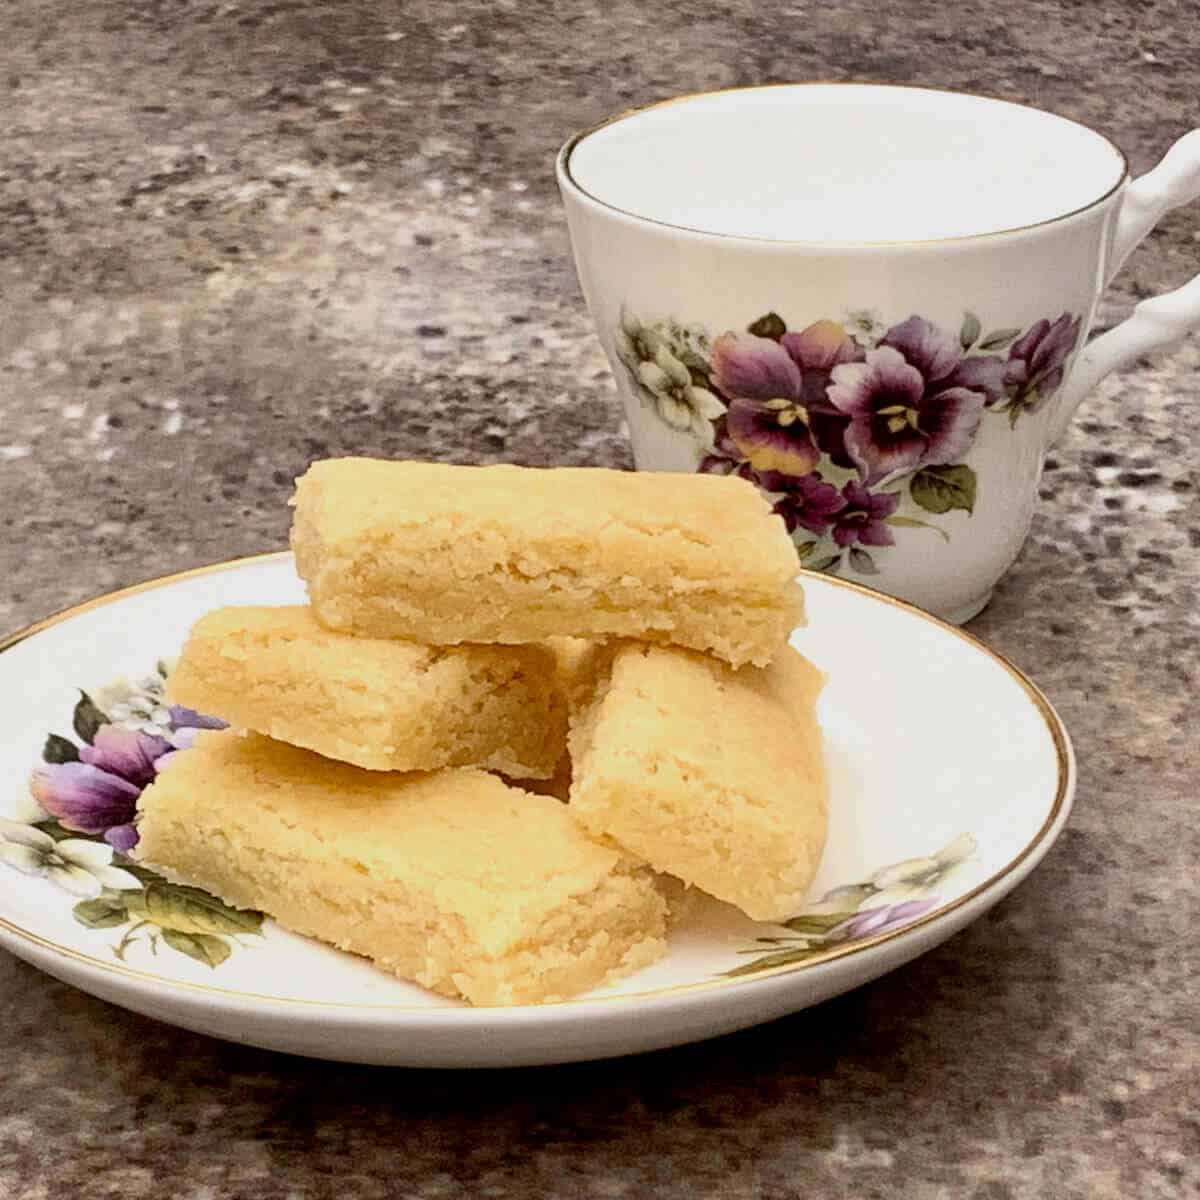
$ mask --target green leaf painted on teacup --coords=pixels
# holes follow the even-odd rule
[[[950,535],[939,526],[919,519],[894,515],[884,519],[885,523],[889,525],[904,527],[921,528],[933,531],[941,536],[945,542],[950,542]]]
[[[837,554],[833,554],[821,559],[816,562],[809,564],[809,570],[835,573],[841,562],[841,556]]]
[[[778,341],[787,331],[786,324],[778,314],[772,311],[765,314],[753,322],[748,327],[748,332],[753,335]]]
[[[43,761],[50,764],[61,764],[78,761],[79,757],[78,749],[72,741],[57,734],[51,733],[46,738],[42,752]]]
[[[909,483],[911,497],[916,504],[927,512],[941,515],[954,510],[962,510],[972,514],[976,497],[977,480],[973,469],[965,464],[924,467],[916,473]]]
[[[960,343],[964,351],[969,350],[979,338],[982,330],[981,322],[973,312],[967,311],[964,316],[959,336]]]
[[[220,937],[202,933],[187,933],[172,929],[164,929],[162,936],[163,942],[175,950],[214,969],[230,956],[231,950],[228,944]]]
[[[98,707],[86,692],[80,691],[80,698],[75,707],[73,715],[73,727],[76,733],[82,740],[90,745],[100,727],[108,722],[108,718]]]
[[[188,934],[259,933],[263,919],[262,913],[233,908],[198,888],[161,881],[149,883],[143,892],[128,894],[126,902],[131,911],[166,931]]]
[[[95,899],[79,902],[72,910],[76,921],[90,929],[106,929],[124,924],[130,919],[123,893],[104,893]]]
[[[1018,328],[1003,328],[988,333],[979,344],[979,349],[985,351],[991,351],[1003,349],[1010,345],[1022,331]]]
[[[849,566],[859,574],[870,575],[878,574],[879,570],[868,552],[858,547],[851,547],[849,551]]]
[[[1010,428],[1015,428],[1020,417],[1025,411],[1035,409],[1041,405],[1041,395],[1038,388],[1034,386],[1020,401],[1014,400],[1005,408],[1008,417]]]

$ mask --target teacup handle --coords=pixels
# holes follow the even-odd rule
[[[1170,346],[1200,325],[1200,274],[1180,288],[1137,304],[1131,316],[1083,348],[1065,387],[1051,430],[1051,445],[1062,435],[1081,399],[1107,374],[1148,352]],[[1200,128],[1183,136],[1168,151],[1156,167],[1127,186],[1119,214],[1112,252],[1112,265],[1106,281],[1111,280],[1134,249],[1167,211],[1200,198]]]

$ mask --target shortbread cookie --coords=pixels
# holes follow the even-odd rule
[[[557,657],[541,646],[464,646],[441,648],[401,641],[353,637],[326,630],[305,606],[245,607],[219,609],[196,622],[168,682],[169,698],[232,723],[361,767],[380,770],[428,770],[448,766],[479,766],[530,779],[551,777],[565,749],[566,711],[557,681]]]
[[[707,650],[736,665],[769,662],[804,616],[795,551],[782,523],[756,488],[740,478],[684,473],[641,473],[579,468],[470,467],[363,459],[317,461],[298,482],[291,542],[318,619],[331,628],[361,635],[407,638],[425,643],[530,642],[557,635],[599,638],[616,635]]]
[[[734,670],[711,658],[680,649],[624,643],[596,652],[592,701],[573,713],[570,738],[572,781],[569,808],[589,833],[741,909],[754,919],[785,919],[800,909],[819,862],[826,835],[826,783],[815,706],[824,678],[806,659],[788,647],[769,667]]]
[[[397,975],[478,1005],[511,1005],[560,999],[593,988],[657,959],[665,950],[667,904],[650,872],[589,839],[559,801],[523,792],[482,771],[458,770],[406,775],[366,772],[254,734],[202,733],[193,748],[179,753],[140,797],[138,858],[178,879],[201,886],[234,906],[265,910],[283,926],[368,957]]]

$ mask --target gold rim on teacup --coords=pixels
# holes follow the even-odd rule
[[[623,110],[575,133],[563,144],[557,157],[558,174],[561,181],[590,202],[633,221],[661,227],[692,236],[780,246],[829,248],[927,246],[943,243],[964,243],[1022,233],[1060,223],[1088,212],[1106,202],[1131,179],[1128,158],[1119,146],[1103,133],[1080,121],[1002,97],[915,84],[882,84],[869,81],[809,80],[789,83],[767,83],[687,93]],[[813,87],[918,91],[931,94],[978,99],[1055,117],[1101,139],[1114,153],[1121,169],[1117,178],[1101,195],[1064,213],[1030,223],[974,233],[915,239],[860,240],[777,238],[712,231],[646,216],[602,199],[579,182],[572,173],[571,158],[576,148],[587,138],[603,129],[653,111],[713,97],[778,89],[798,89]]]

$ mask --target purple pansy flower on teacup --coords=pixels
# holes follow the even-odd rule
[[[698,473],[722,475],[735,474],[753,483],[759,483],[760,475],[749,462],[744,460],[737,446],[729,435],[726,416],[723,415],[713,422],[713,434],[712,445],[708,453],[703,455],[697,469]]]
[[[819,537],[828,533],[838,515],[847,507],[847,499],[837,487],[825,481],[816,473],[793,477],[780,472],[766,472],[759,475],[759,483],[768,493],[781,493],[772,510],[782,518],[790,534],[801,528]]]
[[[1051,322],[1044,318],[1039,320],[1010,346],[1003,379],[1011,391],[1014,410],[1037,411],[1045,401],[1062,383],[1066,362],[1076,347],[1081,329],[1081,318],[1064,313]]]
[[[986,405],[1004,397],[1004,362],[997,356],[964,357],[957,338],[916,315],[888,330],[875,349],[867,351],[864,362],[835,366],[828,394],[831,403],[851,420],[844,436],[848,455],[867,484],[926,466],[954,463],[963,457],[972,444]]]
[[[894,545],[894,537],[886,522],[894,514],[899,503],[898,493],[873,493],[854,480],[849,480],[842,489],[843,507],[835,516],[832,536],[836,546],[844,548],[856,545],[876,547]]]
[[[894,544],[893,534],[886,524],[887,518],[893,515],[899,503],[899,496],[891,492],[873,493],[852,478],[840,490],[816,473],[795,477],[778,472],[759,474],[758,482],[768,493],[781,493],[772,510],[784,520],[790,534],[801,528],[818,537],[830,534],[837,547],[844,549],[853,545],[885,546]]]
[[[951,326],[914,314],[890,325],[873,310],[850,310],[839,320],[820,318],[794,330],[772,309],[740,329],[726,329],[711,338],[702,326],[667,317],[644,320],[624,310],[615,335],[619,354],[643,403],[665,423],[693,437],[698,472],[739,477],[761,488],[792,538],[800,561],[815,571],[881,574],[870,548],[898,545],[896,529],[929,531],[950,542],[952,513],[973,517],[980,499],[976,441],[985,418],[1003,414],[1014,429],[1022,413],[1036,411],[1064,381],[1068,357],[1078,346],[1083,318],[1068,313],[1027,326],[986,325],[970,310]]]
[[[1005,397],[1005,361],[997,355],[973,355],[964,357],[960,338],[954,333],[914,314],[904,321],[886,330],[879,342],[879,346],[888,346],[900,352],[908,363],[921,372],[928,393],[935,394],[953,388],[962,388],[983,393],[987,405],[995,404]]]
[[[712,381],[728,402],[727,430],[740,455],[758,471],[778,471],[800,476],[814,469],[824,454],[840,465],[850,466],[842,436],[849,421],[828,401],[827,390],[833,368],[862,358],[862,350],[838,323],[823,319],[796,333],[784,333],[778,340],[750,333],[725,332],[714,342],[712,353]]]

